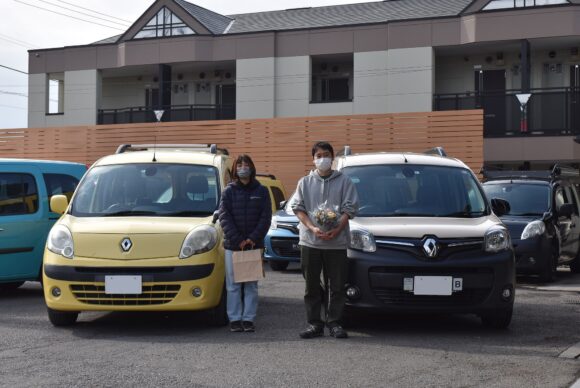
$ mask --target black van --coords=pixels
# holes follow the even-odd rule
[[[580,234],[579,199],[576,186],[580,183],[580,175],[577,169],[557,165],[550,171],[483,171],[484,181],[483,187],[488,197],[501,198],[509,201],[510,209],[500,217],[509,230],[516,255],[516,269],[518,274],[538,274],[542,281],[550,282],[556,279],[558,266],[564,264],[570,266],[572,272],[580,272]]]

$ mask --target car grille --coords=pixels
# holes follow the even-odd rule
[[[434,306],[454,306],[475,305],[483,302],[490,292],[490,289],[476,289],[460,291],[448,296],[415,295],[409,292],[398,289],[372,288],[372,290],[375,295],[382,303],[392,305],[398,305],[415,306],[419,305]]]
[[[141,294],[106,294],[104,284],[95,285],[87,284],[74,284],[69,287],[74,296],[79,302],[94,305],[129,306],[154,305],[161,305],[171,302],[177,295],[180,290],[181,286],[173,284],[167,284],[143,285]]]
[[[272,248],[275,254],[279,256],[285,257],[300,258],[300,249],[295,247],[299,246],[298,245],[299,239],[283,239],[275,238],[277,239],[271,238],[271,244]]]

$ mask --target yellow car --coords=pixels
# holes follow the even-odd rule
[[[43,271],[44,293],[50,321],[55,326],[73,325],[81,311],[156,311],[207,310],[210,324],[222,325],[227,323],[225,300],[223,233],[216,222],[218,203],[223,189],[229,181],[232,162],[226,152],[213,145],[121,145],[115,155],[105,157],[96,162],[85,175],[69,204],[66,196],[53,196],[50,209],[63,215],[50,232],[44,254]]]
[[[282,208],[280,204],[286,200],[286,192],[283,185],[281,181],[271,174],[257,174],[256,178],[261,184],[267,188],[270,195],[271,202],[272,208],[272,213],[274,213]]]

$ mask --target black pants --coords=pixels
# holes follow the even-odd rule
[[[347,254],[346,250],[319,249],[301,246],[301,262],[302,272],[306,282],[304,301],[305,301],[308,323],[321,327],[326,323],[330,327],[337,324],[343,313],[346,297],[344,289],[346,281],[347,265]],[[326,314],[325,319],[321,318],[321,310],[323,303],[328,303],[325,310]],[[323,284],[326,285],[326,290],[322,290],[321,279]]]

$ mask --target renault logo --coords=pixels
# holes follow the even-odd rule
[[[439,247],[437,242],[438,241],[433,238],[428,238],[424,241],[423,245],[423,249],[428,258],[433,258],[437,257],[439,249]]]
[[[121,242],[121,247],[124,252],[128,252],[131,248],[132,247],[132,243],[130,239],[128,238],[124,238]]]

